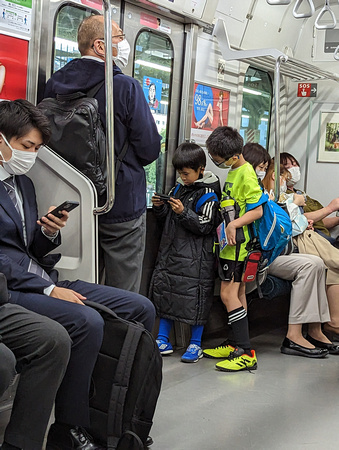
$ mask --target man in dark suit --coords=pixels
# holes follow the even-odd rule
[[[138,294],[110,287],[88,283],[81,281],[58,281],[56,272],[53,268],[59,257],[47,254],[60,244],[60,231],[66,224],[69,215],[65,210],[61,219],[50,214],[39,221],[33,182],[24,175],[34,164],[39,147],[48,141],[50,131],[48,120],[36,107],[24,100],[0,102],[0,270],[6,274],[12,302],[57,321],[67,330],[72,340],[70,360],[63,380],[56,396],[55,409],[56,422],[52,425],[48,436],[47,449],[60,450],[76,449],[93,450],[100,448],[86,432],[89,422],[88,395],[92,371],[101,345],[103,333],[103,320],[97,312],[82,302],[86,299],[103,304],[116,312],[120,317],[141,322],[149,331],[153,327],[155,315],[152,303],[146,298]]]
[[[9,303],[0,296],[0,397],[14,379],[16,372],[20,373],[10,419],[5,431],[2,450],[13,450],[17,449],[36,450],[42,447],[45,434],[57,391],[63,378],[70,355],[71,341],[65,329],[57,322],[28,310],[18,305]]]

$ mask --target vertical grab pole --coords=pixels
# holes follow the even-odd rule
[[[105,41],[105,83],[106,105],[106,150],[107,172],[107,197],[105,205],[99,208],[94,208],[94,214],[99,215],[107,213],[113,207],[115,196],[114,149],[114,116],[113,93],[113,70],[112,47],[112,19],[110,1],[108,0],[103,0]]]
[[[286,62],[286,58],[282,55],[277,58],[275,66],[274,81],[273,102],[275,131],[274,135],[275,153],[274,161],[275,169],[275,196],[274,201],[277,202],[279,198],[280,188],[280,68],[281,62]]]

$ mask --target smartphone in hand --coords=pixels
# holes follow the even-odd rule
[[[155,194],[161,201],[166,202],[171,198],[171,196],[163,194]]]
[[[74,209],[78,206],[79,206],[79,202],[75,201],[65,201],[57,207],[51,211],[45,214],[43,217],[47,217],[47,214],[51,214],[55,216],[55,217],[62,218],[63,216],[62,211],[64,210],[68,212],[72,211]]]

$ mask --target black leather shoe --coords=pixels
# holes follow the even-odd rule
[[[152,445],[153,444],[153,440],[151,436],[148,436],[144,445],[144,449],[146,449]]]
[[[282,353],[290,355],[301,356],[312,358],[322,358],[328,355],[329,351],[326,349],[322,348],[318,348],[310,349],[297,344],[290,340],[286,337],[283,342],[280,350],[281,350]]]
[[[70,427],[62,424],[55,423],[51,425],[48,435],[46,447],[46,450],[105,450],[103,447],[95,443],[92,438],[85,429],[79,426]]]
[[[309,335],[307,333],[306,339],[312,344],[319,348],[327,349],[329,352],[329,354],[339,354],[339,345],[337,345],[333,343],[327,343],[317,340],[313,338]]]

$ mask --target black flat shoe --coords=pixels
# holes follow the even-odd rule
[[[281,350],[282,353],[290,355],[301,356],[312,358],[322,358],[328,355],[329,351],[327,349],[323,348],[318,348],[310,349],[297,344],[290,340],[286,337],[283,342],[280,350]]]
[[[66,425],[62,425],[57,423],[51,425],[48,435],[46,447],[46,450],[106,450],[102,446],[95,443],[92,438],[83,427],[77,426],[70,427]]]
[[[312,344],[319,348],[327,349],[329,352],[329,354],[339,354],[339,345],[337,345],[333,343],[327,343],[317,340],[313,338],[309,335],[307,333],[306,339]]]

